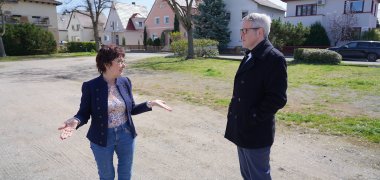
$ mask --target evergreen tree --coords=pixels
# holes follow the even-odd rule
[[[180,32],[180,28],[179,21],[177,15],[175,15],[174,20],[174,28],[173,32]]]
[[[194,16],[195,24],[195,34],[194,34],[196,38],[205,38],[215,40],[219,42],[219,47],[225,47],[230,41],[230,33],[228,26],[230,17],[225,9],[225,5],[223,0],[203,0],[203,3],[199,4],[199,15]]]
[[[144,27],[143,38],[143,44],[145,48],[148,44],[147,43],[147,33],[146,26]]]
[[[330,42],[325,29],[321,24],[320,22],[316,22],[310,26],[310,31],[309,35],[306,38],[304,45],[315,46],[329,46],[330,44]]]

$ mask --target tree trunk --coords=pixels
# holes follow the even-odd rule
[[[2,38],[2,36],[0,36],[0,57],[5,57],[6,55],[3,43]]]
[[[188,41],[188,54],[186,58],[187,59],[194,59],[194,53],[193,38],[193,28],[189,28],[191,29],[187,29]]]
[[[1,26],[2,28],[0,34],[0,57],[5,57],[6,55],[4,46],[2,38],[5,33],[5,28],[6,28],[5,24],[5,20],[1,7],[1,3],[0,5],[0,12],[2,25]]]
[[[96,46],[96,52],[98,52],[100,48],[99,34],[98,27],[96,23],[93,23],[93,27],[94,35]]]

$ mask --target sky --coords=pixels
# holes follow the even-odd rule
[[[120,2],[130,4],[133,2],[134,2],[139,5],[143,5],[147,7],[147,8],[149,12],[155,0],[117,0],[115,1]],[[64,10],[69,5],[63,4],[57,7],[57,11],[60,12]],[[280,0],[271,0],[272,2],[277,3],[285,8],[286,8],[286,3],[285,3]],[[109,11],[110,10],[105,10],[104,14],[107,16]],[[68,0],[59,0],[62,2]]]

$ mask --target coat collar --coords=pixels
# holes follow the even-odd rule
[[[107,86],[107,82],[105,80],[103,76],[103,74],[99,75],[96,79],[96,81],[102,85],[103,85]],[[122,81],[122,77],[120,76],[116,78],[116,82],[114,83],[118,86],[119,86],[123,84]]]
[[[251,52],[253,57],[245,64],[244,64],[243,60],[240,65],[236,75],[238,75],[252,68],[257,62],[257,61],[261,61],[269,52],[269,51],[273,49],[273,45],[266,39],[265,39],[257,45],[254,49],[246,51],[246,55],[250,54]]]

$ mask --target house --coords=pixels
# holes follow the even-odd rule
[[[57,19],[56,6],[60,5],[63,3],[53,0],[30,0],[26,1],[16,0],[5,0],[5,1],[2,7],[3,13],[5,18],[5,22],[9,24],[28,23],[34,24],[51,32],[55,38],[56,42],[59,42],[58,27]]]
[[[67,40],[69,41],[84,42],[95,41],[94,37],[94,33],[92,21],[90,17],[81,13],[77,12],[74,12],[70,13],[66,28],[67,32]],[[102,41],[101,37],[103,37],[104,31],[104,27],[106,20],[106,18],[104,14],[100,14],[99,16],[98,23],[98,29],[100,40]],[[59,23],[65,24],[65,19],[59,21]],[[64,32],[60,34],[64,35]],[[85,13],[87,12],[82,12]]]
[[[107,45],[112,44],[126,46],[134,46],[143,45],[143,34],[145,25],[144,22],[148,14],[148,11],[145,6],[139,5],[133,2],[130,4],[115,2],[113,2],[107,19],[104,35],[104,39],[103,43]]]
[[[354,36],[360,36],[363,32],[376,27],[377,21],[378,6],[379,0],[281,0],[287,3],[287,14],[284,20],[293,24],[297,24],[298,22],[302,22],[302,24],[308,26],[318,21],[323,25],[330,39],[330,41],[334,46],[334,41],[332,35],[334,34],[334,30],[332,27],[334,19],[347,15],[353,16],[351,22],[355,22],[352,24],[353,32]],[[339,42],[340,44],[344,42]]]
[[[166,45],[170,43],[170,37],[169,33],[173,31],[174,29],[174,22],[175,14],[167,2],[162,0],[155,0],[155,1],[146,19],[145,23],[147,31],[148,38],[150,38],[153,40],[157,38],[161,39],[162,33],[164,37],[165,36],[164,44]],[[187,36],[185,28],[180,24],[180,31],[182,34],[182,36],[186,38]],[[180,0],[179,3],[184,6],[187,4],[184,0]],[[197,5],[196,5],[198,1],[194,1],[193,4],[193,9],[195,9]]]
[[[249,14],[254,12],[258,13],[262,13],[267,15],[271,17],[271,19],[284,19],[286,9],[282,6],[269,0],[233,0],[235,1],[228,0],[224,0],[225,6],[230,18],[229,28],[231,32],[230,37],[230,42],[228,45],[229,48],[237,47],[242,45],[240,31],[242,20],[242,18]]]
[[[59,36],[59,43],[63,44],[61,43],[67,42],[69,41],[68,34],[68,29],[67,29],[70,17],[70,14],[61,14],[57,13],[58,30]]]

